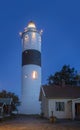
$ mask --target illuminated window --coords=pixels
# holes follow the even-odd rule
[[[28,35],[25,35],[25,41],[28,41],[28,37],[29,39]]]
[[[35,71],[32,72],[32,77],[33,79],[37,79],[38,77],[38,73]]]
[[[32,35],[32,39],[35,39],[36,35],[33,31]]]

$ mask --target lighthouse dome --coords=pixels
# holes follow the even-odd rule
[[[36,28],[35,23],[32,21],[29,22],[27,27],[30,28]]]

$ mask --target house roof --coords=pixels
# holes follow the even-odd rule
[[[70,98],[68,99],[72,98],[70,99],[80,98],[80,87],[76,86],[72,86],[68,85],[60,86],[55,85],[49,86],[45,85],[47,86],[42,86],[40,94],[40,96],[39,100],[41,100],[42,94],[42,92],[44,96],[49,99],[56,98]]]
[[[0,103],[0,109],[4,104],[5,103]]]
[[[0,98],[0,103],[5,103],[6,105],[10,105],[12,101],[12,98]]]

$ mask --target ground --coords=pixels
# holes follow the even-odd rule
[[[1,121],[0,122],[0,130],[80,130],[80,121],[63,120],[59,120],[55,123],[50,123],[49,120],[38,118],[40,117],[31,117],[23,116],[19,116],[17,117]]]

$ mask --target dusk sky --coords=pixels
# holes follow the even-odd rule
[[[69,66],[74,67],[80,74],[80,0],[0,0],[0,90],[6,89],[5,90],[13,92],[20,96],[21,90],[21,67],[22,60],[21,62],[22,49],[21,38],[20,40],[19,32],[24,30],[25,26],[27,26],[28,22],[32,20],[33,21],[34,21],[38,29],[43,29],[42,42],[42,84],[46,84],[47,83],[47,79],[50,74],[54,74],[56,71],[60,71],[60,70],[64,64],[71,65]]]

